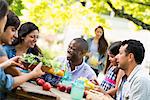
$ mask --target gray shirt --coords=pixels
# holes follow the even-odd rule
[[[146,100],[150,100],[150,77],[147,73],[146,75],[142,70],[142,66],[138,65],[139,66],[136,66],[127,79],[127,80],[122,87],[120,86],[119,85],[119,89],[117,93],[117,100]],[[122,97],[122,99],[120,98]],[[121,95],[122,93],[122,96]]]

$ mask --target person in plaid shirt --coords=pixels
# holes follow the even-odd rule
[[[99,91],[104,93],[104,92],[112,96],[113,97],[115,97],[115,95],[118,89],[118,85],[121,78],[124,74],[124,72],[122,70],[118,69],[117,64],[117,59],[114,57],[119,53],[119,49],[121,45],[121,41],[117,41],[117,42],[112,43],[108,49],[107,55],[108,54],[106,67],[105,67],[104,71],[105,77],[101,84],[100,83],[100,88],[98,89]]]

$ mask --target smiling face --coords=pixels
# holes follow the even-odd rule
[[[18,36],[16,32],[16,28],[13,26],[8,26],[5,31],[5,33],[4,31],[2,35],[3,39],[2,37],[2,42],[5,44],[11,45],[15,38],[19,37]]]
[[[74,40],[72,41],[71,41],[68,47],[67,52],[67,60],[71,61],[72,62],[76,62],[83,57],[82,56],[81,50],[79,50],[79,43],[78,43]]]
[[[39,36],[39,31],[37,30],[35,30],[33,31],[27,35],[25,36],[27,37],[22,37],[23,41],[23,45],[24,43],[27,47],[32,48],[34,47],[36,43]]]

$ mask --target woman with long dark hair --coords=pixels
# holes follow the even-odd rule
[[[89,48],[89,51],[86,56],[86,61],[93,69],[96,73],[98,76],[99,72],[100,72],[102,71],[105,65],[106,53],[108,45],[108,43],[105,38],[104,35],[104,30],[102,26],[97,26],[99,27],[95,28],[95,36],[91,38],[87,39],[88,44]]]

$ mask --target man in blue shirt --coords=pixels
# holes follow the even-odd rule
[[[20,20],[19,20],[18,16],[15,15],[12,11],[8,11],[6,24],[4,28],[4,33],[3,31],[0,35],[1,36],[0,39],[1,44],[0,46],[5,45],[11,45],[13,40],[18,36],[17,33],[17,28],[18,28],[20,24]],[[17,71],[15,67],[12,67],[5,69],[5,72],[10,74],[14,76],[21,74],[19,73],[21,72]],[[1,49],[1,53],[4,52],[3,55],[0,55],[0,63],[4,62],[4,61],[8,60],[8,56],[7,55],[5,50],[3,49]]]

